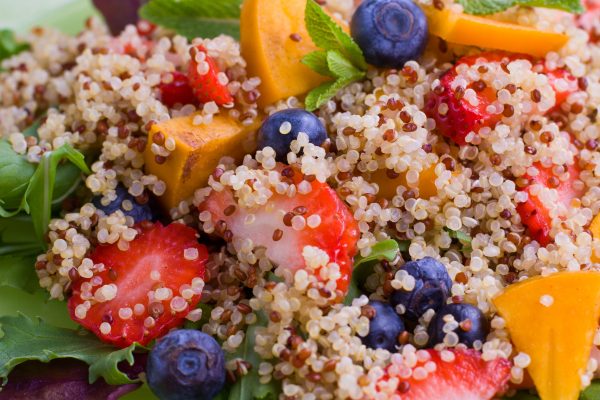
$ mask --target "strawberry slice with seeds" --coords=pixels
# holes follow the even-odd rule
[[[293,274],[301,268],[315,274],[320,282],[331,280],[336,283],[336,287],[327,287],[345,294],[348,288],[358,237],[358,226],[349,209],[329,185],[313,180],[310,184],[310,192],[302,194],[298,192],[292,197],[274,192],[265,205],[248,207],[240,202],[229,185],[219,192],[213,190],[200,206],[200,211],[210,213],[210,221],[218,234],[235,244],[245,239],[251,239],[255,247],[266,247],[266,256],[276,265],[291,273],[286,278],[291,281]],[[318,262],[325,253],[329,263],[338,263],[340,273],[323,278],[321,269],[324,265]],[[289,182],[298,185],[302,180],[302,173],[278,164],[277,171],[289,177]],[[314,260],[308,268],[306,260]]]
[[[408,379],[400,378],[400,373],[404,373],[407,367],[403,365],[399,367],[393,364],[387,368],[387,373],[377,385],[384,393],[388,393],[391,397],[395,394],[400,396],[401,400],[431,400],[435,399],[454,400],[489,400],[502,393],[507,389],[507,383],[510,377],[511,364],[508,360],[501,358],[490,361],[483,360],[479,352],[472,349],[463,349],[445,350],[441,352],[431,349],[427,350],[419,350],[418,362],[412,369],[412,376]],[[395,384],[390,387],[389,382],[392,377],[399,379]]]
[[[600,0],[589,0],[584,2],[585,3],[586,11],[582,14],[577,17],[578,26],[587,31],[590,37],[590,42],[595,43],[600,42]]]
[[[227,87],[228,80],[226,75],[220,72],[215,60],[208,56],[206,48],[201,45],[196,45],[190,49],[191,60],[189,65],[188,74],[189,83],[196,97],[200,103],[207,103],[213,101],[218,105],[224,105],[233,103],[234,99]]]
[[[145,345],[182,323],[185,317],[200,302],[206,261],[208,257],[207,249],[197,241],[196,230],[181,224],[173,223],[165,227],[159,223],[144,222],[136,226],[138,234],[125,251],[119,249],[117,244],[99,246],[89,255],[96,267],[91,278],[79,278],[74,281],[72,295],[67,304],[72,319],[93,332],[103,341],[124,348],[135,342]]]
[[[443,135],[449,138],[459,145],[465,145],[467,135],[471,132],[478,133],[481,128],[486,127],[493,128],[505,116],[509,117],[514,113],[507,109],[498,111],[494,105],[498,100],[497,90],[487,84],[482,80],[470,83],[467,88],[459,83],[463,79],[459,74],[460,65],[474,66],[479,65],[478,69],[480,73],[485,73],[490,67],[506,69],[509,63],[518,60],[527,60],[532,61],[529,56],[502,52],[487,52],[471,56],[464,57],[458,60],[455,66],[440,77],[440,84],[427,96],[425,104],[425,113],[436,121],[436,129]],[[547,112],[557,109],[566,99],[568,95],[578,90],[577,80],[563,68],[549,71],[542,65],[536,67],[547,75],[550,83],[555,92],[555,106]],[[472,89],[475,93],[474,99],[464,95],[468,89]]]
[[[197,100],[193,90],[189,83],[188,77],[181,72],[175,71],[164,77],[163,80],[159,86],[159,90],[161,95],[161,102],[171,108],[178,104],[186,105],[187,104],[197,104]]]
[[[558,207],[564,210],[572,207],[572,201],[582,195],[584,190],[582,185],[574,185],[574,183],[579,177],[579,169],[575,164],[567,166],[565,171],[563,166],[561,175],[555,175],[554,167],[543,167],[539,162],[532,165],[538,170],[538,174],[534,176],[527,175],[524,177],[528,183],[522,190],[528,193],[528,198],[526,202],[517,204],[517,210],[521,218],[522,223],[527,227],[531,237],[543,246],[548,245],[552,240],[551,234],[553,217],[552,219],[550,208],[554,207]],[[557,195],[556,201],[546,192],[549,188],[556,191]],[[568,179],[561,180],[562,174],[568,174]]]

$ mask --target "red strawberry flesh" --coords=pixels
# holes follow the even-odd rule
[[[399,379],[398,389],[396,392],[402,400],[431,400],[435,399],[454,400],[490,400],[507,389],[507,383],[510,377],[511,362],[502,358],[491,361],[485,361],[477,350],[463,349],[445,350],[447,356],[451,353],[454,357],[448,361],[444,361],[440,352],[431,349],[422,351],[429,353],[428,360],[418,362],[413,369],[412,376],[408,379]],[[436,366],[434,372],[428,372],[425,378],[421,379],[427,363],[432,363]],[[389,380],[392,368],[388,367],[388,375],[383,379],[384,383]]]
[[[488,107],[494,104],[497,100],[496,90],[489,86],[478,88],[475,82],[470,83],[468,87],[457,86],[456,81],[459,77],[457,68],[461,65],[473,66],[480,63],[482,67],[500,64],[504,65],[517,60],[527,60],[532,61],[530,57],[526,55],[497,52],[488,52],[462,58],[457,61],[455,66],[440,77],[440,84],[427,96],[425,104],[425,113],[436,121],[436,128],[439,132],[459,145],[465,145],[467,135],[471,132],[478,133],[481,128],[486,127],[493,128],[504,116],[500,113],[490,113]],[[555,92],[555,105],[550,111],[558,109],[570,94],[578,90],[577,80],[563,68],[549,71],[542,66],[542,70],[548,77],[549,81]],[[476,93],[476,102],[470,102],[463,96],[466,89],[473,89]],[[447,107],[447,112],[442,108]]]
[[[234,98],[229,92],[227,86],[220,82],[219,77],[220,71],[214,59],[207,55],[207,51],[202,45],[198,45],[190,49],[191,59],[188,70],[188,75],[189,83],[197,99],[201,103],[207,103],[213,101],[218,105],[230,104],[234,102]]]
[[[161,101],[166,105],[171,108],[178,104],[186,105],[187,104],[197,104],[197,100],[193,90],[189,83],[187,76],[180,72],[176,71],[171,73],[171,77],[166,77],[167,83],[162,81],[159,87],[161,95]]]
[[[74,281],[72,296],[67,303],[72,319],[93,332],[102,340],[120,347],[126,347],[135,342],[144,345],[182,323],[185,317],[200,301],[202,284],[208,253],[205,247],[198,243],[195,230],[182,224],[173,223],[165,227],[160,224],[142,223],[135,227],[139,232],[135,239],[129,243],[129,250],[121,251],[116,244],[99,246],[89,255],[95,265],[104,264],[104,270],[95,272],[91,278]],[[197,253],[197,257],[188,253]]]
[[[544,188],[552,188],[556,190],[558,195],[558,202],[566,208],[571,207],[572,200],[580,197],[583,193],[573,187],[573,182],[579,178],[579,169],[574,165],[568,166],[567,170],[569,177],[566,181],[561,181],[558,176],[555,176],[551,167],[547,168],[538,163],[533,165],[539,172],[535,177],[529,176],[524,177],[529,180],[529,185],[523,189],[528,195],[527,201],[523,203],[518,203],[517,210],[521,218],[522,222],[528,229],[530,236],[543,246],[548,245],[552,240],[551,234],[552,224],[552,219],[548,207],[540,198],[540,192],[536,195],[532,194],[533,186],[537,184]]]
[[[337,288],[345,293],[348,287],[353,263],[352,259],[356,252],[356,244],[358,237],[358,229],[357,224],[348,208],[333,190],[326,184],[316,180],[311,183],[312,190],[306,194],[297,194],[293,197],[274,193],[266,206],[248,208],[244,206],[240,206],[231,189],[227,187],[221,192],[213,191],[200,206],[200,211],[209,211],[214,225],[225,224],[227,230],[236,238],[250,238],[256,246],[265,246],[267,256],[275,265],[282,266],[293,273],[306,267],[303,255],[304,247],[309,246],[316,247],[326,252],[330,261],[339,264],[341,275],[337,281]],[[289,225],[290,216],[300,214],[307,220],[310,216],[318,215],[321,221],[318,227],[312,228],[307,226],[300,231]],[[253,214],[254,222],[247,223],[248,214]],[[300,173],[296,172],[294,180],[300,182]],[[236,210],[231,213],[224,213],[227,208]],[[279,171],[284,168],[279,165]]]

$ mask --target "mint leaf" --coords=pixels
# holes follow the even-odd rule
[[[140,11],[140,17],[158,25],[170,29],[191,40],[198,37],[207,38],[212,38],[222,34],[229,35],[239,39],[240,9],[242,0],[150,0],[150,2],[143,6]]]
[[[585,10],[584,9],[580,0],[457,0],[463,7],[465,13],[476,15],[488,15],[504,11],[516,5],[532,7],[539,7],[557,9],[573,13],[579,13]]]
[[[14,33],[10,30],[6,29],[0,29],[0,61],[11,57],[25,50],[29,49],[29,45],[25,43],[20,43],[16,41]]]
[[[27,361],[34,360],[45,362],[60,358],[74,358],[85,362],[90,365],[89,382],[93,383],[100,375],[110,384],[116,385],[125,384],[133,382],[129,377],[118,369],[118,363],[126,361],[132,366],[134,361],[133,353],[135,345],[115,351],[114,347],[101,342],[89,332],[60,328],[48,324],[39,319],[35,320],[21,314],[15,317],[9,316],[0,317],[0,324],[5,335],[0,339],[0,378],[6,383],[10,371],[16,366]]]
[[[230,388],[230,392],[226,398],[229,400],[277,400],[281,391],[281,387],[280,382],[272,380],[267,384],[260,383],[258,371],[260,362],[264,360],[256,353],[255,348],[257,332],[258,327],[263,327],[267,325],[267,318],[263,312],[257,312],[258,322],[247,329],[244,341],[237,351],[226,358],[229,360],[240,358],[252,364],[252,367],[245,376],[240,379]]]
[[[334,50],[327,51],[326,59],[328,68],[331,73],[336,77],[341,79],[350,80],[359,80],[365,76],[365,72],[358,69],[350,62],[339,52]]]
[[[546,8],[557,9],[565,11],[572,13],[581,13],[585,11],[585,10],[580,0],[516,0],[516,4],[523,6],[536,7]]]
[[[600,381],[596,380],[581,393],[580,400],[596,400],[600,399]]]
[[[326,103],[331,98],[336,95],[338,91],[342,89],[346,86],[354,81],[353,79],[340,79],[331,82],[327,82],[316,88],[311,91],[307,96],[305,100],[305,106],[307,110],[312,111],[317,109]]]
[[[463,7],[465,13],[475,15],[485,15],[497,13],[505,10],[515,5],[515,0],[457,0]]]
[[[319,47],[325,50],[337,50],[353,64],[358,68],[362,70],[367,70],[367,64],[360,48],[348,34],[344,32],[342,28],[313,0],[307,0],[305,14],[305,19],[306,27],[314,43]]]
[[[316,72],[322,75],[326,76],[337,77],[331,72],[330,72],[327,58],[328,52],[324,51],[314,51],[304,56],[301,62]]]

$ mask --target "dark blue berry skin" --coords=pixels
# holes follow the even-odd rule
[[[291,142],[297,138],[299,133],[302,132],[308,135],[310,143],[319,146],[327,139],[327,132],[323,124],[314,114],[303,109],[287,109],[275,113],[268,117],[263,123],[260,129],[258,139],[258,150],[269,147],[273,148],[276,154],[276,159],[281,162],[287,162],[287,155],[290,150]],[[291,131],[285,135],[280,132],[280,128],[285,121],[291,123]]]
[[[370,301],[369,305],[375,309],[375,315],[370,321],[369,334],[361,339],[363,343],[368,347],[374,349],[382,348],[392,352],[397,352],[396,346],[398,343],[398,336],[405,331],[405,327],[401,318],[390,304],[377,301]]]
[[[162,400],[213,399],[222,389],[225,383],[226,377],[225,361],[224,354],[219,344],[209,335],[197,330],[182,329],[171,332],[158,341],[149,354],[146,370],[148,383],[153,392]]]
[[[446,334],[443,329],[446,322],[443,320],[444,316],[450,314],[454,316],[455,321],[459,323],[463,322],[463,328],[459,327],[454,330],[459,339],[459,342],[471,347],[476,340],[484,342],[489,331],[489,324],[483,313],[476,307],[469,304],[448,304],[438,311],[431,321],[428,328],[429,340],[429,344],[432,348],[435,344],[442,343]],[[468,319],[470,324],[464,322]]]
[[[101,202],[102,196],[95,197],[92,202],[96,208],[103,211],[107,215],[108,215],[120,209],[127,216],[131,216],[134,220],[137,223],[145,221],[153,221],[155,217],[149,203],[143,205],[138,203],[134,197],[128,193],[128,191],[123,185],[117,185],[116,192],[117,198],[105,207]],[[125,210],[122,206],[123,201],[128,200],[133,204],[132,210]]]
[[[398,290],[394,291],[390,297],[390,302],[395,308],[398,304],[402,304],[405,308],[404,317],[409,320],[416,321],[429,309],[436,311],[445,305],[450,293],[452,282],[444,265],[435,259],[430,257],[426,257],[416,261],[410,261],[400,268],[415,278],[415,286],[412,291]]]
[[[377,67],[388,68],[402,68],[407,61],[417,60],[424,51],[428,40],[428,23],[423,11],[411,0],[366,0],[361,3],[354,15],[351,22],[351,30],[352,36],[362,50],[368,63]]]

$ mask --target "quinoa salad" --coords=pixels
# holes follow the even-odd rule
[[[0,399],[145,399],[298,400],[335,399],[451,400],[528,399],[557,400],[600,399],[600,226],[600,4],[597,0],[557,2],[465,0],[174,0],[124,1],[94,0],[102,17],[91,17],[76,37],[39,25],[23,35],[0,29],[0,285],[43,296],[38,313],[0,314]],[[41,308],[47,298],[73,320],[59,326],[48,321]]]

